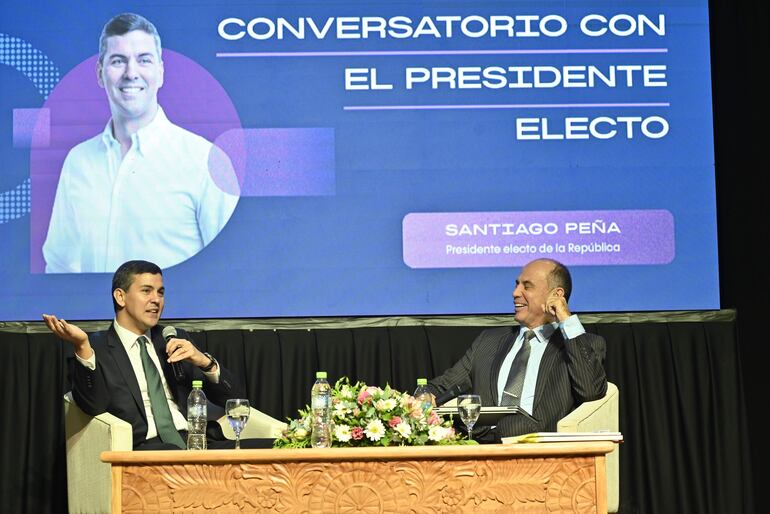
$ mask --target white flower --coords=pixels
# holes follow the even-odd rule
[[[375,404],[376,410],[381,411],[389,412],[393,410],[397,405],[397,401],[393,398],[389,398],[384,400],[378,400]]]
[[[345,417],[350,411],[345,402],[338,402],[334,404],[334,411],[333,416],[340,419]]]
[[[350,441],[351,437],[350,427],[347,425],[336,425],[334,431],[334,436],[338,441],[342,442],[346,442]]]
[[[446,438],[449,434],[449,430],[446,428],[439,425],[434,425],[429,428],[428,432],[429,440],[438,442]]]
[[[348,400],[355,400],[356,396],[356,394],[354,390],[348,385],[343,385],[341,388],[340,392],[340,396],[345,399]]]
[[[379,441],[385,434],[385,428],[382,422],[378,419],[375,419],[368,423],[364,431],[364,432],[369,439],[373,441]]]
[[[396,424],[395,431],[398,432],[405,440],[411,435],[412,429],[410,424],[403,421],[397,425]]]
[[[300,427],[301,428],[297,428],[294,434],[297,439],[303,439],[307,437],[308,433],[305,429]]]

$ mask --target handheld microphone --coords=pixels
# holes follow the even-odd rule
[[[466,391],[467,391],[468,387],[461,384],[456,384],[437,396],[435,400],[437,406],[440,406],[451,400],[455,398]]]
[[[175,378],[179,382],[183,380],[185,376],[184,371],[182,367],[181,362],[172,362],[171,364]],[[170,339],[177,338],[177,333],[176,329],[172,326],[166,326],[162,331],[162,335],[166,342],[168,343]]]

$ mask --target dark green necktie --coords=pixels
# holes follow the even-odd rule
[[[151,358],[146,347],[150,343],[145,336],[140,336],[137,341],[139,344],[142,363],[144,369],[151,406],[151,408],[159,438],[164,442],[173,444],[183,449],[187,447],[175,427],[169,407],[167,398],[163,389],[161,378],[157,368]]]
[[[516,355],[513,361],[502,397],[501,406],[519,406],[521,401],[521,397],[528,359],[530,354],[530,340],[535,337],[534,331],[529,330],[525,333],[522,346]]]

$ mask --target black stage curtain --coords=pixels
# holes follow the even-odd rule
[[[621,428],[626,441],[621,445],[621,513],[753,513],[752,487],[748,437],[734,315],[727,320],[634,322],[618,320],[603,322],[586,317],[586,330],[603,335],[608,342],[607,377],[619,387]],[[326,369],[332,382],[342,376],[411,391],[420,376],[433,377],[457,360],[484,326],[414,326],[356,326],[351,328],[203,329],[191,326],[194,341],[244,378],[251,404],[277,418],[295,417],[298,409],[306,405],[316,369]],[[69,387],[65,374],[68,346],[47,333],[0,332],[0,353],[6,357],[2,406],[1,513],[64,513],[67,509],[66,472],[62,396]]]

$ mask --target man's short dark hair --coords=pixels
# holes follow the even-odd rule
[[[549,289],[557,287],[562,287],[564,291],[565,300],[569,301],[572,289],[572,281],[570,273],[566,266],[556,260],[550,259],[545,259],[550,262],[553,263],[554,267],[550,272],[547,277]]]
[[[127,291],[137,275],[146,273],[162,275],[162,271],[159,266],[151,262],[140,260],[132,260],[124,263],[116,270],[113,276],[111,293],[117,289],[121,289]],[[113,295],[113,301],[114,311],[117,312],[120,308]]]
[[[142,16],[134,13],[123,13],[114,17],[106,23],[102,30],[99,40],[99,55],[98,62],[101,64],[105,55],[107,46],[106,40],[110,37],[115,36],[121,36],[129,32],[136,30],[140,30],[152,36],[155,41],[158,57],[160,60],[162,51],[160,36],[154,24]]]

